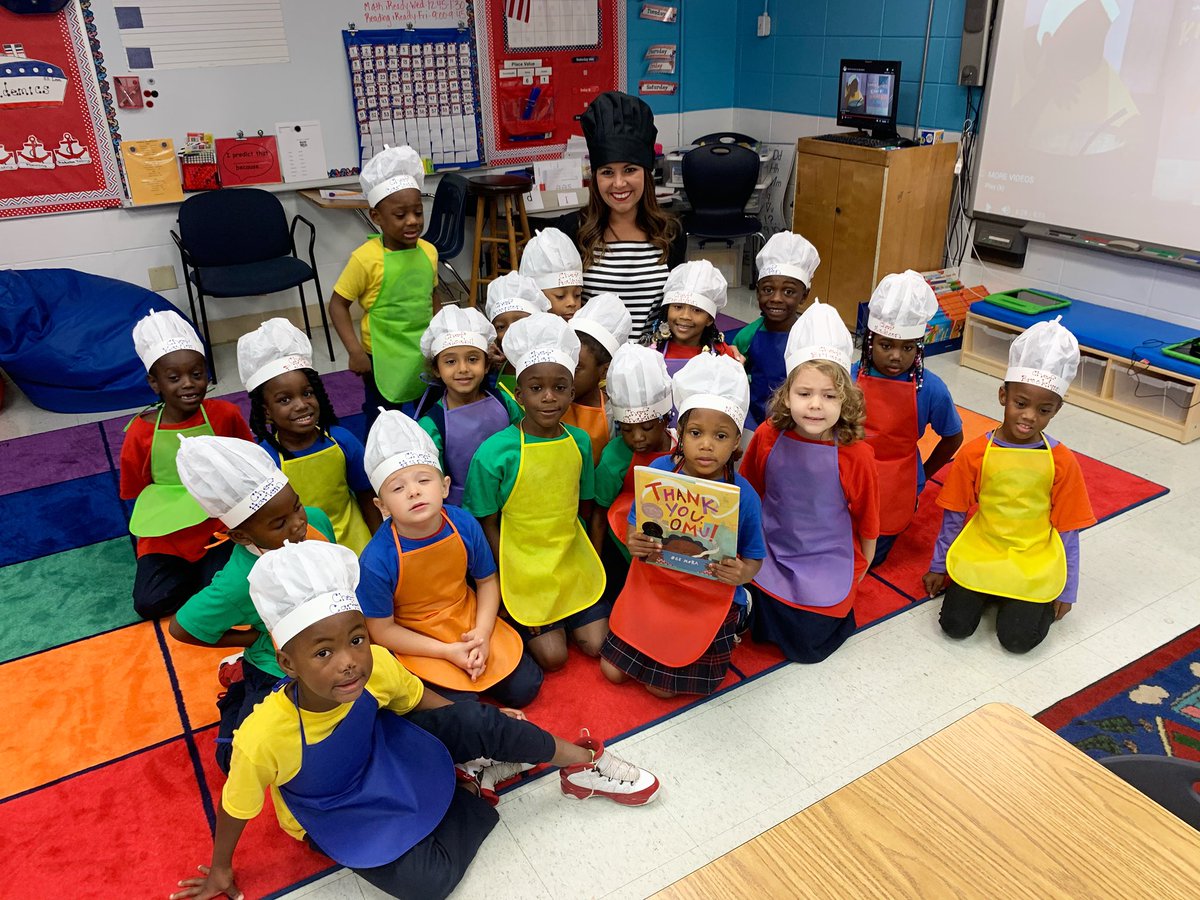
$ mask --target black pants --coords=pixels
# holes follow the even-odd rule
[[[506,677],[488,689],[477,693],[455,691],[436,685],[431,686],[437,693],[455,702],[475,701],[481,693],[504,707],[521,708],[532,702],[539,692],[544,679],[542,670],[529,654],[523,652],[517,667]]]
[[[978,626],[987,602],[998,602],[997,619],[997,636],[1004,649],[1014,653],[1025,653],[1037,646],[1046,637],[1055,615],[1053,602],[1038,603],[996,596],[970,590],[951,582],[947,588],[940,614],[940,623],[943,631],[950,637],[961,639],[971,636]]]
[[[885,562],[893,547],[899,535],[880,535],[877,540],[875,555],[870,565],[872,569],[881,565]]]
[[[415,401],[407,403],[396,403],[386,399],[379,390],[374,375],[373,366],[370,371],[362,376],[364,388],[364,402],[362,407],[365,419],[364,424],[364,440],[374,422],[379,415],[380,409],[401,411],[410,416],[415,412]]]
[[[857,629],[853,608],[842,619],[786,605],[753,585],[746,585],[753,597],[751,617],[752,635],[756,642],[770,642],[776,644],[787,659],[793,662],[811,664],[823,661],[840,647]]]
[[[135,612],[144,619],[153,619],[174,614],[191,597],[207,586],[228,561],[234,546],[233,541],[227,541],[209,550],[197,562],[189,562],[180,557],[164,554],[147,554],[137,559],[132,595]]]
[[[242,663],[243,679],[232,684],[216,701],[220,715],[216,743],[215,757],[218,766],[223,773],[228,775],[232,751],[233,733],[253,710],[255,706],[265,698],[279,681],[281,677],[263,671],[243,658]]]

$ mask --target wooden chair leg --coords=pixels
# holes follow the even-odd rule
[[[484,196],[478,195],[476,203],[474,241],[472,260],[471,278],[469,291],[471,305],[478,305],[480,274],[480,269],[482,261],[482,240],[483,234],[486,202]]]
[[[509,195],[504,195],[503,200],[504,204],[505,224],[508,242],[509,256],[509,272],[517,269],[519,260],[517,239],[515,231],[513,203]]]
[[[524,247],[532,237],[526,209],[522,195],[517,195],[515,201],[517,206],[521,230],[521,235],[519,241],[519,253],[523,252]],[[514,266],[515,268],[519,268],[519,254],[518,259]]]
[[[498,216],[500,199],[496,198],[494,202],[488,204],[488,236],[492,238],[496,237],[498,233]],[[488,243],[490,265],[488,271],[489,280],[497,277],[499,273],[499,245],[493,240]]]

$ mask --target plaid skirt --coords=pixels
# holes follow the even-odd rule
[[[645,685],[670,693],[709,695],[717,690],[727,674],[735,641],[740,607],[732,604],[713,641],[704,653],[695,661],[683,667],[668,667],[633,647],[610,631],[601,651],[602,657],[635,680]]]

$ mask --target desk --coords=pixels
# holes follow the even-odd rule
[[[364,199],[329,199],[322,196],[319,190],[303,190],[298,193],[305,199],[321,209],[346,209],[356,211],[366,224],[371,233],[376,233],[379,229],[370,219],[368,202]]]
[[[1029,898],[1197,897],[1200,887],[1200,835],[1021,711],[1003,704],[988,704],[784,822],[668,887],[656,897],[677,900],[696,898],[856,897],[909,898],[954,897]]]

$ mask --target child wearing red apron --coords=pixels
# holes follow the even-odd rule
[[[673,455],[652,461],[652,468],[735,484],[740,490],[736,556],[710,562],[708,571],[715,581],[649,564],[645,558],[662,549],[662,541],[637,531],[635,509],[629,508],[627,545],[634,559],[610,619],[611,632],[602,650],[601,671],[615,684],[634,678],[656,697],[667,698],[683,693],[709,695],[716,691],[726,676],[745,600],[743,587],[755,577],[765,555],[759,497],[744,477],[733,473],[739,451],[740,423],[744,422],[749,402],[749,386],[744,369],[734,360],[706,353],[689,361],[673,380],[673,395],[679,414],[679,443]]]
[[[601,454],[611,438],[613,425],[611,409],[605,404],[604,387],[613,356],[619,348],[628,342],[632,331],[632,317],[619,297],[610,293],[600,293],[591,298],[570,323],[580,341],[579,361],[574,376],[575,398],[563,419],[563,424],[576,426],[587,432],[592,442],[593,464],[598,464]]]
[[[409,146],[387,147],[364,165],[360,180],[370,208],[370,219],[380,230],[354,251],[334,287],[328,306],[331,321],[349,355],[349,369],[364,379],[364,411],[368,430],[380,407],[399,408],[420,398],[425,386],[421,378],[424,366],[418,343],[435,310],[438,256],[432,244],[420,239],[424,224],[422,194],[424,167],[419,154]],[[349,309],[356,302],[362,307],[361,340],[356,333]]]
[[[383,411],[368,437],[367,460],[386,524],[362,554],[358,594],[373,642],[395,652],[405,667],[448,698],[483,693],[505,707],[523,707],[533,700],[541,686],[542,672],[524,652],[521,638],[509,624],[499,619],[500,587],[493,555],[479,524],[466,510],[444,503],[449,489],[435,445],[422,428],[398,411]]]
[[[823,661],[855,631],[854,603],[858,584],[865,575],[879,531],[879,497],[873,451],[863,440],[863,396],[849,375],[854,341],[833,307],[814,301],[793,326],[786,353],[787,378],[770,400],[768,420],[758,427],[747,449],[741,472],[762,497],[767,556],[756,578],[753,629],[754,640],[774,642],[789,660],[808,663]]]
[[[884,277],[870,299],[867,328],[862,341],[862,358],[851,372],[866,400],[866,440],[874,451],[880,491],[880,533],[872,568],[883,563],[899,535],[911,524],[924,483],[950,461],[962,443],[962,422],[946,384],[934,373],[923,369],[923,340],[928,322],[939,310],[933,290],[919,273],[909,270]],[[930,425],[941,438],[927,460],[922,462],[917,444]]]
[[[210,380],[202,342],[190,324],[173,311],[151,313],[136,324],[132,333],[135,349],[146,369],[148,383],[161,400],[157,406],[136,416],[127,426],[120,456],[120,498],[135,501],[129,526],[137,541],[137,563],[132,592],[134,609],[141,618],[150,619],[173,614],[189,597],[207,585],[229,560],[230,546],[209,547],[214,532],[222,527],[199,506],[182,485],[175,463],[180,436],[221,435],[252,441],[254,437],[237,407],[225,400],[203,399]]]
[[[543,293],[549,302],[551,313],[569,321],[583,305],[583,283],[582,260],[578,250],[573,241],[561,231],[555,228],[547,228],[538,231],[527,243],[522,252],[519,273],[531,279]]]
[[[241,896],[234,879],[233,854],[247,823],[261,811],[269,788],[280,827],[391,896],[441,900],[454,889],[498,819],[495,810],[456,774],[455,764],[479,757],[560,766],[561,791],[575,798],[603,796],[625,805],[642,805],[657,796],[658,781],[651,773],[616,757],[590,736],[572,744],[543,731],[515,712],[473,702],[452,703],[427,688],[383,648],[372,646],[355,593],[360,574],[354,552],[332,544],[309,541],[268,552],[249,575],[251,597],[274,642],[286,679],[254,709],[234,737],[231,767],[218,804],[211,865],[200,867],[201,876],[182,880],[172,897]]]
[[[1071,610],[1078,593],[1079,549],[1078,531],[1096,523],[1078,462],[1067,448],[1043,432],[1060,407],[1080,362],[1077,340],[1057,319],[1033,324],[1012,343],[1004,384],[998,392],[1004,420],[995,430],[965,445],[956,458],[938,498],[944,516],[925,585],[930,598],[947,589],[939,619],[944,633],[960,640],[974,633],[988,602],[998,603],[996,626],[1000,643],[1008,652],[1026,653],[1045,639],[1051,625]]]
[[[503,339],[507,330],[514,322],[535,312],[547,312],[550,308],[549,300],[531,279],[515,270],[494,280],[488,284],[485,313],[495,330],[495,338],[488,350],[492,372],[497,387],[515,399],[516,383],[515,372],[511,363],[504,354],[502,347]]]
[[[461,506],[470,464],[479,447],[487,438],[520,420],[524,414],[513,396],[487,384],[488,366],[487,350],[495,339],[495,331],[484,315],[474,308],[446,307],[437,313],[421,340],[421,349],[439,383],[427,389],[418,405],[414,416],[437,448],[440,468],[450,479],[448,501],[451,506]]]
[[[555,671],[567,662],[567,633],[586,655],[597,656],[608,630],[608,605],[602,601],[606,580],[601,561],[581,521],[590,521],[595,478],[589,437],[581,430],[561,423],[574,394],[573,377],[578,361],[579,339],[563,319],[546,313],[536,313],[513,324],[505,338],[506,351],[516,368],[519,400],[525,409],[525,419],[484,441],[471,464],[465,498],[466,508],[480,521],[498,564],[502,601],[510,618],[521,628],[530,653],[544,670]]]
[[[238,370],[251,401],[250,424],[261,446],[281,470],[305,506],[322,509],[333,523],[337,542],[360,554],[381,520],[363,464],[363,443],[340,425],[317,371],[313,368],[311,342],[305,334],[284,318],[272,318],[238,340]]]
[[[726,342],[714,323],[717,315],[728,303],[726,278],[708,260],[696,260],[684,263],[671,270],[667,280],[661,305],[651,324],[652,344],[665,358],[668,372],[672,377],[691,359],[703,352],[729,356],[741,362],[741,354]]]

